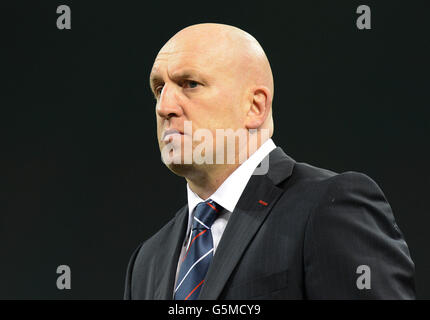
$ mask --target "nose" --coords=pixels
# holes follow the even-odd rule
[[[175,89],[174,85],[170,85],[166,83],[163,88],[160,96],[158,101],[156,111],[159,116],[168,119],[172,117],[178,117],[182,115],[182,109],[179,102],[177,93]]]

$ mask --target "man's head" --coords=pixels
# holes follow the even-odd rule
[[[157,101],[156,107],[157,131],[160,149],[164,148],[167,143],[177,143],[177,147],[182,149],[182,163],[184,155],[184,144],[191,143],[194,149],[199,142],[193,141],[191,136],[184,135],[184,122],[192,121],[192,132],[202,129],[208,129],[216,138],[216,129],[247,129],[268,129],[271,137],[273,130],[273,123],[271,109],[274,89],[271,68],[265,53],[255,38],[238,28],[226,25],[208,23],[190,26],[175,34],[160,50],[154,62],[150,77],[150,84]],[[196,170],[207,170],[211,166],[203,165],[197,166],[193,163],[188,165],[171,163],[168,168],[180,175],[185,176]],[[166,135],[169,130],[177,130],[182,135]],[[213,152],[217,153],[215,142]]]

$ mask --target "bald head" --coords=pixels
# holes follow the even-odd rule
[[[227,70],[234,71],[234,74],[242,81],[267,86],[273,97],[273,77],[269,62],[265,53],[261,46],[255,38],[248,33],[238,28],[224,24],[205,23],[190,26],[180,31],[172,37],[160,51],[172,49],[172,47],[185,46],[196,52],[201,52],[210,55],[213,62],[219,62]]]
[[[270,65],[266,55],[262,47],[254,37],[248,33],[236,27],[222,24],[208,23],[203,23],[190,26],[183,29],[177,33],[164,45],[158,55],[181,50],[188,50],[196,53],[200,53],[207,56],[207,60],[228,72],[230,75],[235,77],[237,81],[244,82],[245,85],[260,85],[265,86],[269,89],[272,100],[274,91],[273,77]]]

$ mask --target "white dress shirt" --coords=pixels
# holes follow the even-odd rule
[[[224,208],[214,222],[211,228],[214,249],[213,254],[215,254],[216,250],[229,219],[237,204],[245,188],[255,169],[259,164],[276,146],[271,138],[269,139],[231,174],[213,194],[207,199],[203,200],[191,190],[187,183],[188,211],[188,223],[187,232],[178,262],[175,283],[176,284],[180,268],[180,264],[188,248],[192,235],[191,229],[194,210],[198,203],[211,199]]]

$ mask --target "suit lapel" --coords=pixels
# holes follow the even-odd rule
[[[253,175],[249,181],[234,211],[231,216],[221,239],[214,257],[208,271],[199,299],[206,300],[217,299],[238,262],[254,236],[281,195],[283,190],[275,185],[290,176],[294,165],[294,161],[283,153],[282,149],[278,148],[270,153],[269,172],[265,176]]]
[[[188,205],[187,205],[177,212],[170,235],[167,239],[164,247],[167,250],[159,252],[156,265],[158,278],[161,279],[155,282],[161,284],[155,288],[154,300],[171,300],[173,297],[173,289],[176,275],[177,265],[183,242],[188,222]]]

